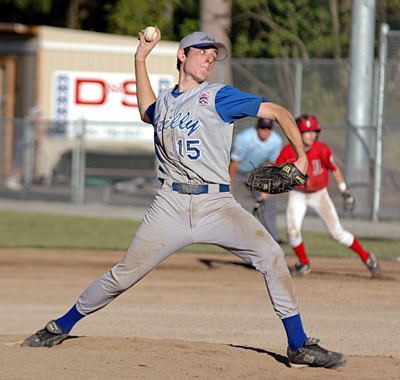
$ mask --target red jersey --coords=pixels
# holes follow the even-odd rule
[[[297,187],[299,189],[308,192],[314,192],[327,187],[329,183],[329,170],[333,171],[337,169],[334,160],[333,153],[327,144],[315,140],[307,154],[308,162],[308,170],[307,168],[308,180],[306,185]],[[296,161],[297,157],[291,145],[289,144],[282,149],[278,158],[275,164],[280,165],[286,163],[292,163]]]

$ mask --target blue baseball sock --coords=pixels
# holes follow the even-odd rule
[[[289,346],[292,351],[295,351],[303,347],[307,337],[304,331],[301,319],[300,314],[295,314],[297,315],[283,319],[282,320],[287,335],[288,341]]]
[[[84,315],[80,314],[77,309],[75,304],[65,315],[57,319],[56,322],[59,327],[63,333],[69,333],[72,328],[78,321],[84,317]]]

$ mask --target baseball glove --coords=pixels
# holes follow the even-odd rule
[[[343,198],[344,202],[344,208],[347,210],[353,210],[355,206],[355,199],[347,189],[344,193],[342,193]]]
[[[286,192],[291,190],[298,186],[304,185],[306,183],[308,176],[300,172],[294,164],[285,164],[278,166],[274,165],[253,169],[250,173],[248,178],[245,184],[252,190],[274,194]]]

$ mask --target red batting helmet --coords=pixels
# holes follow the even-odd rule
[[[310,114],[304,114],[296,118],[296,123],[300,132],[301,133],[313,131],[320,132],[321,130],[318,119],[314,116]]]

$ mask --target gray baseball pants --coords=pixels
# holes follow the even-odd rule
[[[121,262],[98,278],[82,293],[77,302],[77,310],[84,316],[105,306],[120,294],[132,286],[170,255],[186,246],[196,243],[208,243],[223,247],[239,257],[263,274],[271,302],[277,315],[281,318],[289,317],[298,313],[298,302],[293,283],[286,264],[283,251],[255,217],[243,209],[230,193],[212,193],[195,195],[179,194],[165,184],[159,189],[154,201],[146,213],[144,219]]]

